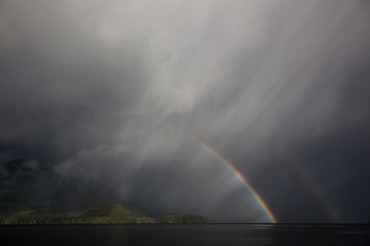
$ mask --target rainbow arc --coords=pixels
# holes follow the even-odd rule
[[[243,185],[243,186],[246,190],[252,197],[258,206],[261,208],[265,215],[268,220],[272,223],[278,223],[278,221],[275,215],[261,196],[251,184],[247,178],[240,173],[234,165],[230,162],[220,153],[218,151],[207,144],[201,141],[200,140],[201,145],[210,153],[214,156],[226,167],[228,171],[238,179]]]

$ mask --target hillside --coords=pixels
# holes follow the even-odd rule
[[[0,212],[0,224],[113,224],[136,223],[156,223],[156,220],[152,218],[144,216],[141,212],[131,209],[119,204],[107,205],[93,208],[82,211],[76,211],[58,212],[47,209],[42,209],[38,210],[32,209],[19,209],[16,211],[6,211],[4,210]]]
[[[124,206],[119,199],[119,195],[115,194],[109,187],[105,187],[101,184],[82,182],[78,179],[66,178],[59,175],[51,169],[42,168],[38,166],[33,162],[25,159],[18,159],[5,162],[0,162],[0,224],[112,224],[135,223],[156,223],[156,219],[146,216],[141,212],[135,209]],[[165,216],[161,219],[161,223],[207,223],[209,220],[205,217],[193,215],[182,215],[170,214]]]
[[[179,214],[170,214],[163,216],[160,221],[163,223],[175,224],[179,223],[181,224],[192,223],[190,224],[199,223],[210,223],[210,220],[207,218],[203,216],[198,215],[186,214],[185,215]]]

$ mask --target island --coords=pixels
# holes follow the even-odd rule
[[[188,214],[180,215],[182,214],[169,214],[162,216],[160,220],[146,216],[141,212],[135,209],[129,208],[121,204],[113,204],[111,205],[106,205],[79,211],[54,211],[48,208],[40,209],[36,209],[20,208],[11,210],[3,209],[5,208],[0,209],[0,224],[152,224],[156,223],[173,224],[191,224],[208,223],[211,221],[204,216]]]
[[[30,164],[30,161],[25,159],[18,159],[10,161],[0,162],[0,224],[142,224],[165,223],[206,223],[210,221],[203,216],[187,214],[183,215],[177,214],[169,214],[162,216],[159,212],[149,217],[134,206],[126,206],[124,202],[118,200],[112,201],[112,199],[120,196],[112,194],[111,190],[99,184],[84,183],[77,179],[67,178],[60,176],[51,169],[41,168]]]

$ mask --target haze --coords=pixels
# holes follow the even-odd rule
[[[327,210],[334,212],[341,222],[369,222],[370,152],[370,2],[358,0],[280,0],[276,1],[252,0],[134,0],[80,1],[6,0],[0,2],[0,157],[4,161],[20,158],[31,160],[39,166],[52,169],[61,175],[112,189],[122,202],[132,204],[149,213],[172,212],[201,214],[219,222],[266,222],[265,215],[240,182],[213,156],[202,147],[202,141],[217,150],[246,177],[281,222],[334,222]]]

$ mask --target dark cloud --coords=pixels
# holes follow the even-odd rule
[[[55,2],[35,0],[31,1],[2,1],[0,13],[0,151],[2,160],[24,158],[37,161],[40,166],[54,169],[63,176],[110,187],[126,202],[155,213],[179,211],[205,214],[217,221],[265,221],[262,211],[227,170],[202,148],[199,139],[215,147],[247,176],[281,221],[291,222],[304,221],[330,222],[322,204],[302,180],[302,173],[306,173],[325,199],[345,222],[368,222],[370,200],[366,195],[369,185],[369,177],[370,113],[369,53],[370,39],[370,5],[365,1],[303,1],[283,0],[271,2],[259,1],[136,1],[89,1],[78,3],[70,0]]]

